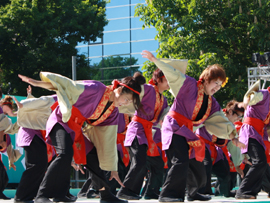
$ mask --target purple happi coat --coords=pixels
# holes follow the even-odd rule
[[[265,120],[268,114],[269,110],[269,105],[270,95],[268,91],[269,90],[262,90],[258,91],[258,93],[263,95],[262,100],[257,103],[253,105],[248,105],[245,111],[244,118],[249,117],[255,118],[259,119],[263,121]],[[239,133],[239,141],[243,143],[247,146],[248,146],[249,138],[251,138],[255,139],[266,149],[265,145],[263,141],[263,137],[250,125],[243,123]],[[248,147],[240,150],[242,153],[246,153],[248,151]]]

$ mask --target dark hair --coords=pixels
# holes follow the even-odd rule
[[[13,104],[13,100],[11,96],[7,95],[6,95],[4,99],[2,99],[2,105],[6,105],[12,110],[14,110]]]
[[[223,83],[226,79],[226,75],[225,71],[221,65],[219,64],[214,64],[209,66],[201,73],[200,78],[201,80],[202,78],[202,82],[203,84],[205,80],[206,81],[211,82],[211,80],[220,79]]]
[[[243,107],[239,108],[238,105],[240,103],[235,100],[232,100],[228,102],[225,108],[226,109],[226,113],[230,112],[228,111],[231,110],[234,112],[239,112],[244,113],[245,109]]]
[[[160,69],[156,69],[153,73],[152,79],[155,85],[159,84],[158,83],[158,79],[160,79],[161,82],[163,82],[163,78],[164,74],[163,73]]]
[[[143,75],[139,72],[135,72],[133,76],[129,76],[122,79],[121,82],[122,83],[128,86],[134,90],[140,93],[141,93],[141,85],[146,83],[146,80]],[[133,104],[136,110],[141,109],[142,107],[140,100],[140,96],[136,93],[128,88],[124,86],[123,85],[122,93],[132,94],[133,98]]]

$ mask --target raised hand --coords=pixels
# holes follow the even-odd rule
[[[143,50],[141,54],[143,58],[146,58],[152,62],[156,62],[157,60],[157,58],[150,52],[146,50]]]

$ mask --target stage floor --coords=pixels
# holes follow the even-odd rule
[[[267,193],[263,192],[260,192],[256,200],[236,200],[235,198],[231,198],[217,197],[212,196],[212,199],[209,201],[208,202],[222,203],[235,202],[244,202],[255,203],[262,202],[270,202],[270,200],[267,196]],[[75,202],[80,203],[98,203],[99,201],[99,199],[86,199],[80,198]],[[131,203],[158,203],[158,200],[148,200],[140,199],[142,200],[138,200],[128,201]],[[0,203],[13,203],[14,201],[14,199],[10,199],[12,200],[0,200]],[[202,201],[192,201],[195,203],[200,202],[202,203]],[[185,202],[188,202],[186,199]]]

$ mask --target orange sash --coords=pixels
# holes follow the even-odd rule
[[[156,144],[153,140],[152,132],[152,128],[153,124],[152,122],[141,118],[137,116],[135,116],[131,119],[134,121],[141,123],[143,126],[148,143],[148,147],[147,154],[149,156],[159,156],[159,152]]]
[[[44,141],[45,141],[46,147],[47,149],[48,163],[52,160],[53,156],[53,152],[54,150],[53,146],[52,146],[47,143],[46,142],[46,130],[40,130],[41,133]]]
[[[117,144],[121,144],[122,149],[123,153],[123,162],[126,167],[128,166],[130,160],[129,155],[129,153],[125,146],[124,147],[125,134],[119,133],[117,135]]]
[[[84,137],[81,129],[85,121],[92,125],[97,125],[105,120],[111,114],[115,107],[114,104],[110,104],[112,105],[100,116],[109,100],[111,92],[113,91],[112,86],[107,86],[105,91],[95,111],[89,119],[97,120],[95,122],[91,123],[90,122],[87,118],[83,117],[81,113],[76,107],[72,106],[71,115],[70,119],[67,123],[70,128],[75,132],[75,136],[73,146],[74,155],[73,155],[75,163],[85,165],[86,163],[86,159],[85,146]],[[52,111],[53,110],[58,106],[58,101],[51,106]]]
[[[245,118],[243,123],[250,125],[262,136],[263,139],[264,133],[264,127],[265,125],[263,121],[259,119],[250,117],[247,117]],[[263,141],[266,147],[265,154],[267,159],[267,163],[270,163],[270,142],[266,140]]]
[[[194,148],[195,152],[195,158],[196,160],[201,162],[204,160],[205,156],[205,144],[203,140],[201,139],[196,135],[199,139],[199,140],[192,141],[186,142],[189,144],[190,148],[189,153],[190,153],[192,148]],[[190,130],[193,132],[193,123],[192,121],[188,119],[184,116],[174,111],[169,111],[168,115],[175,119],[180,127],[184,125]]]
[[[213,166],[217,157],[217,151],[215,147],[215,143],[212,142],[206,139],[201,136],[200,137],[207,145],[208,143],[210,147],[209,148],[211,152],[211,156],[212,164]]]

